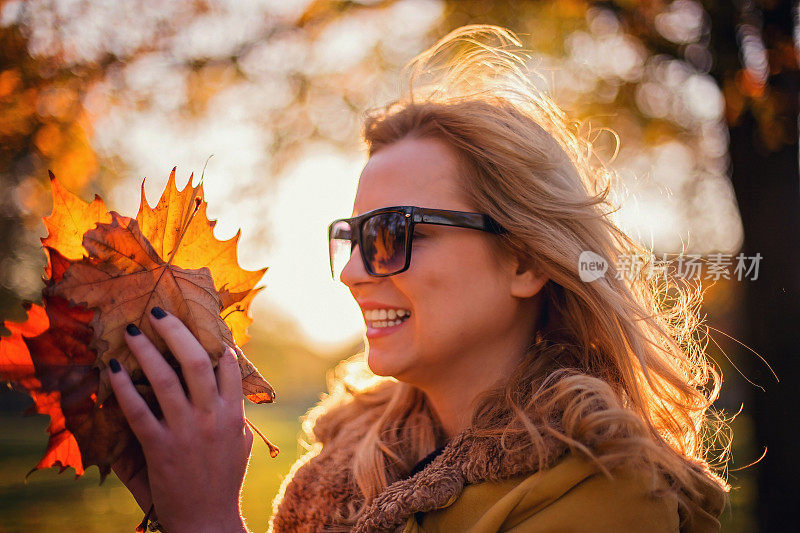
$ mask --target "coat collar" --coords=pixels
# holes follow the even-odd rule
[[[435,458],[409,477],[392,483],[370,503],[352,530],[357,533],[373,531],[394,531],[402,528],[410,517],[417,512],[425,512],[449,506],[457,499],[466,485],[490,481],[497,481],[519,475],[536,472],[540,466],[537,452],[532,454],[531,445],[522,438],[503,440],[500,436],[484,435],[473,428],[469,428],[449,442]],[[562,443],[553,440],[546,448],[550,450],[547,456],[543,458],[543,465],[553,464],[567,449]]]
[[[527,432],[509,433],[505,437],[494,430],[471,426],[420,461],[407,477],[391,483],[365,508],[355,525],[345,525],[343,519],[361,504],[363,497],[356,485],[352,471],[353,456],[362,436],[379,417],[383,405],[377,403],[355,409],[346,417],[328,417],[329,413],[317,419],[314,430],[319,440],[314,450],[295,463],[274,500],[270,531],[274,533],[332,531],[392,531],[403,528],[410,517],[417,513],[448,507],[460,495],[466,485],[501,480],[520,475],[533,473],[543,467],[553,464],[567,449],[563,442],[548,434],[543,435],[544,446],[533,448]]]

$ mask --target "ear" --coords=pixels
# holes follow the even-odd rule
[[[536,267],[535,261],[530,261],[522,262],[516,257],[512,263],[512,275],[510,289],[510,294],[515,297],[522,298],[529,298],[539,293],[549,278]]]

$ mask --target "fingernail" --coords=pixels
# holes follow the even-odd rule
[[[164,318],[167,314],[164,310],[157,306],[151,309],[151,313],[156,319],[160,319]]]
[[[141,334],[141,332],[139,328],[133,324],[131,323],[126,326],[126,330],[129,335],[132,336],[136,336],[140,334]]]
[[[115,373],[119,372],[121,369],[121,367],[119,363],[116,359],[112,358],[109,362],[109,366],[110,366],[112,372]]]

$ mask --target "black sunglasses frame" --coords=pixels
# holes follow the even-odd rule
[[[376,209],[351,218],[338,219],[331,222],[328,228],[329,255],[331,271],[331,275],[335,280],[334,265],[334,260],[331,248],[332,231],[335,224],[342,222],[348,223],[351,229],[351,254],[356,244],[358,244],[363,265],[365,269],[371,276],[380,277],[386,277],[406,271],[410,266],[414,229],[416,224],[429,224],[449,226],[480,230],[494,234],[503,234],[508,232],[489,215],[479,213],[408,206],[390,206]],[[391,212],[401,213],[409,220],[409,227],[406,233],[404,266],[400,270],[390,273],[375,273],[371,268],[365,254],[362,242],[362,229],[366,220],[374,216]]]

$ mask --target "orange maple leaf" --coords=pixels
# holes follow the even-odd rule
[[[87,203],[63,187],[53,174],[49,172],[51,188],[53,196],[53,208],[51,214],[43,218],[44,223],[48,231],[48,236],[41,239],[43,245],[58,250],[61,255],[67,259],[72,260],[80,259],[84,253],[82,245],[83,234],[100,222],[109,223],[111,218],[102,199],[97,194],[91,203]]]
[[[60,391],[47,391],[37,376],[37,369],[32,358],[26,342],[28,338],[39,336],[48,330],[50,323],[45,308],[32,303],[28,309],[28,320],[22,323],[4,322],[4,326],[13,333],[9,336],[0,338],[0,378],[10,380],[15,388],[30,395],[35,403],[28,409],[27,414],[39,413],[49,415],[51,420],[47,429],[50,437],[44,456],[28,474],[36,470],[53,466],[60,466],[60,473],[70,467],[74,467],[77,478],[83,474],[84,468],[76,439],[66,428],[66,421],[62,411],[60,402],[61,398]]]
[[[113,397],[110,409],[97,405],[98,370],[95,366],[96,353],[88,347],[94,334],[89,325],[95,312],[81,307],[70,306],[66,300],[53,296],[44,298],[43,305],[29,304],[28,309],[28,320],[22,323],[4,322],[13,335],[0,338],[0,378],[10,380],[17,389],[30,395],[35,403],[26,412],[46,414],[52,419],[47,429],[50,437],[44,456],[28,475],[38,469],[59,466],[61,472],[72,466],[78,478],[89,465],[98,465],[102,481],[107,475],[113,462],[134,437]],[[60,279],[69,262],[54,250],[46,249],[52,265],[53,279],[48,280],[49,285]],[[139,384],[138,389],[149,404],[157,410],[157,404],[153,392]]]
[[[186,269],[209,268],[217,290],[221,295],[224,310],[222,314],[231,330],[235,341],[241,346],[247,341],[246,329],[252,321],[246,314],[247,305],[238,306],[234,305],[253,295],[254,288],[268,268],[253,271],[242,269],[237,261],[237,247],[241,232],[226,241],[219,241],[212,233],[217,221],[208,219],[206,212],[207,208],[201,183],[191,188],[192,176],[183,190],[178,190],[175,181],[175,169],[173,169],[160,199],[154,208],[149,206],[144,193],[144,181],[141,187],[141,200],[136,220],[143,235],[164,260]]]
[[[51,466],[74,467],[78,477],[88,465],[99,465],[102,481],[125,449],[132,458],[138,445],[107,384],[101,383],[99,371],[115,353],[130,369],[134,384],[158,417],[161,411],[149,384],[124,343],[122,330],[130,321],[139,325],[165,354],[182,379],[181,368],[143,317],[155,304],[179,316],[201,342],[215,365],[225,343],[236,348],[242,374],[243,393],[251,401],[258,403],[274,401],[274,391],[236,345],[247,341],[246,328],[252,321],[247,311],[259,289],[254,286],[266,270],[248,271],[240,268],[236,259],[237,236],[224,242],[213,238],[214,221],[208,221],[201,185],[176,190],[173,171],[161,201],[152,209],[144,200],[137,216],[147,233],[141,231],[138,221],[107,211],[99,196],[88,204],[65,189],[51,173],[53,212],[44,219],[49,235],[42,239],[47,257],[42,306],[28,305],[28,320],[22,323],[4,323],[12,334],[0,339],[0,379],[10,381],[14,387],[27,393],[35,400],[29,411],[50,415],[50,439],[44,458],[30,471]],[[248,424],[265,440],[273,458],[279,450],[248,420]]]
[[[29,352],[24,342],[24,337],[34,337],[49,329],[49,322],[45,309],[32,303],[28,308],[28,318],[25,322],[19,323],[5,321],[4,325],[10,332],[9,336],[0,338],[0,377],[16,382],[26,387],[38,385],[38,380],[35,381],[35,368]]]

